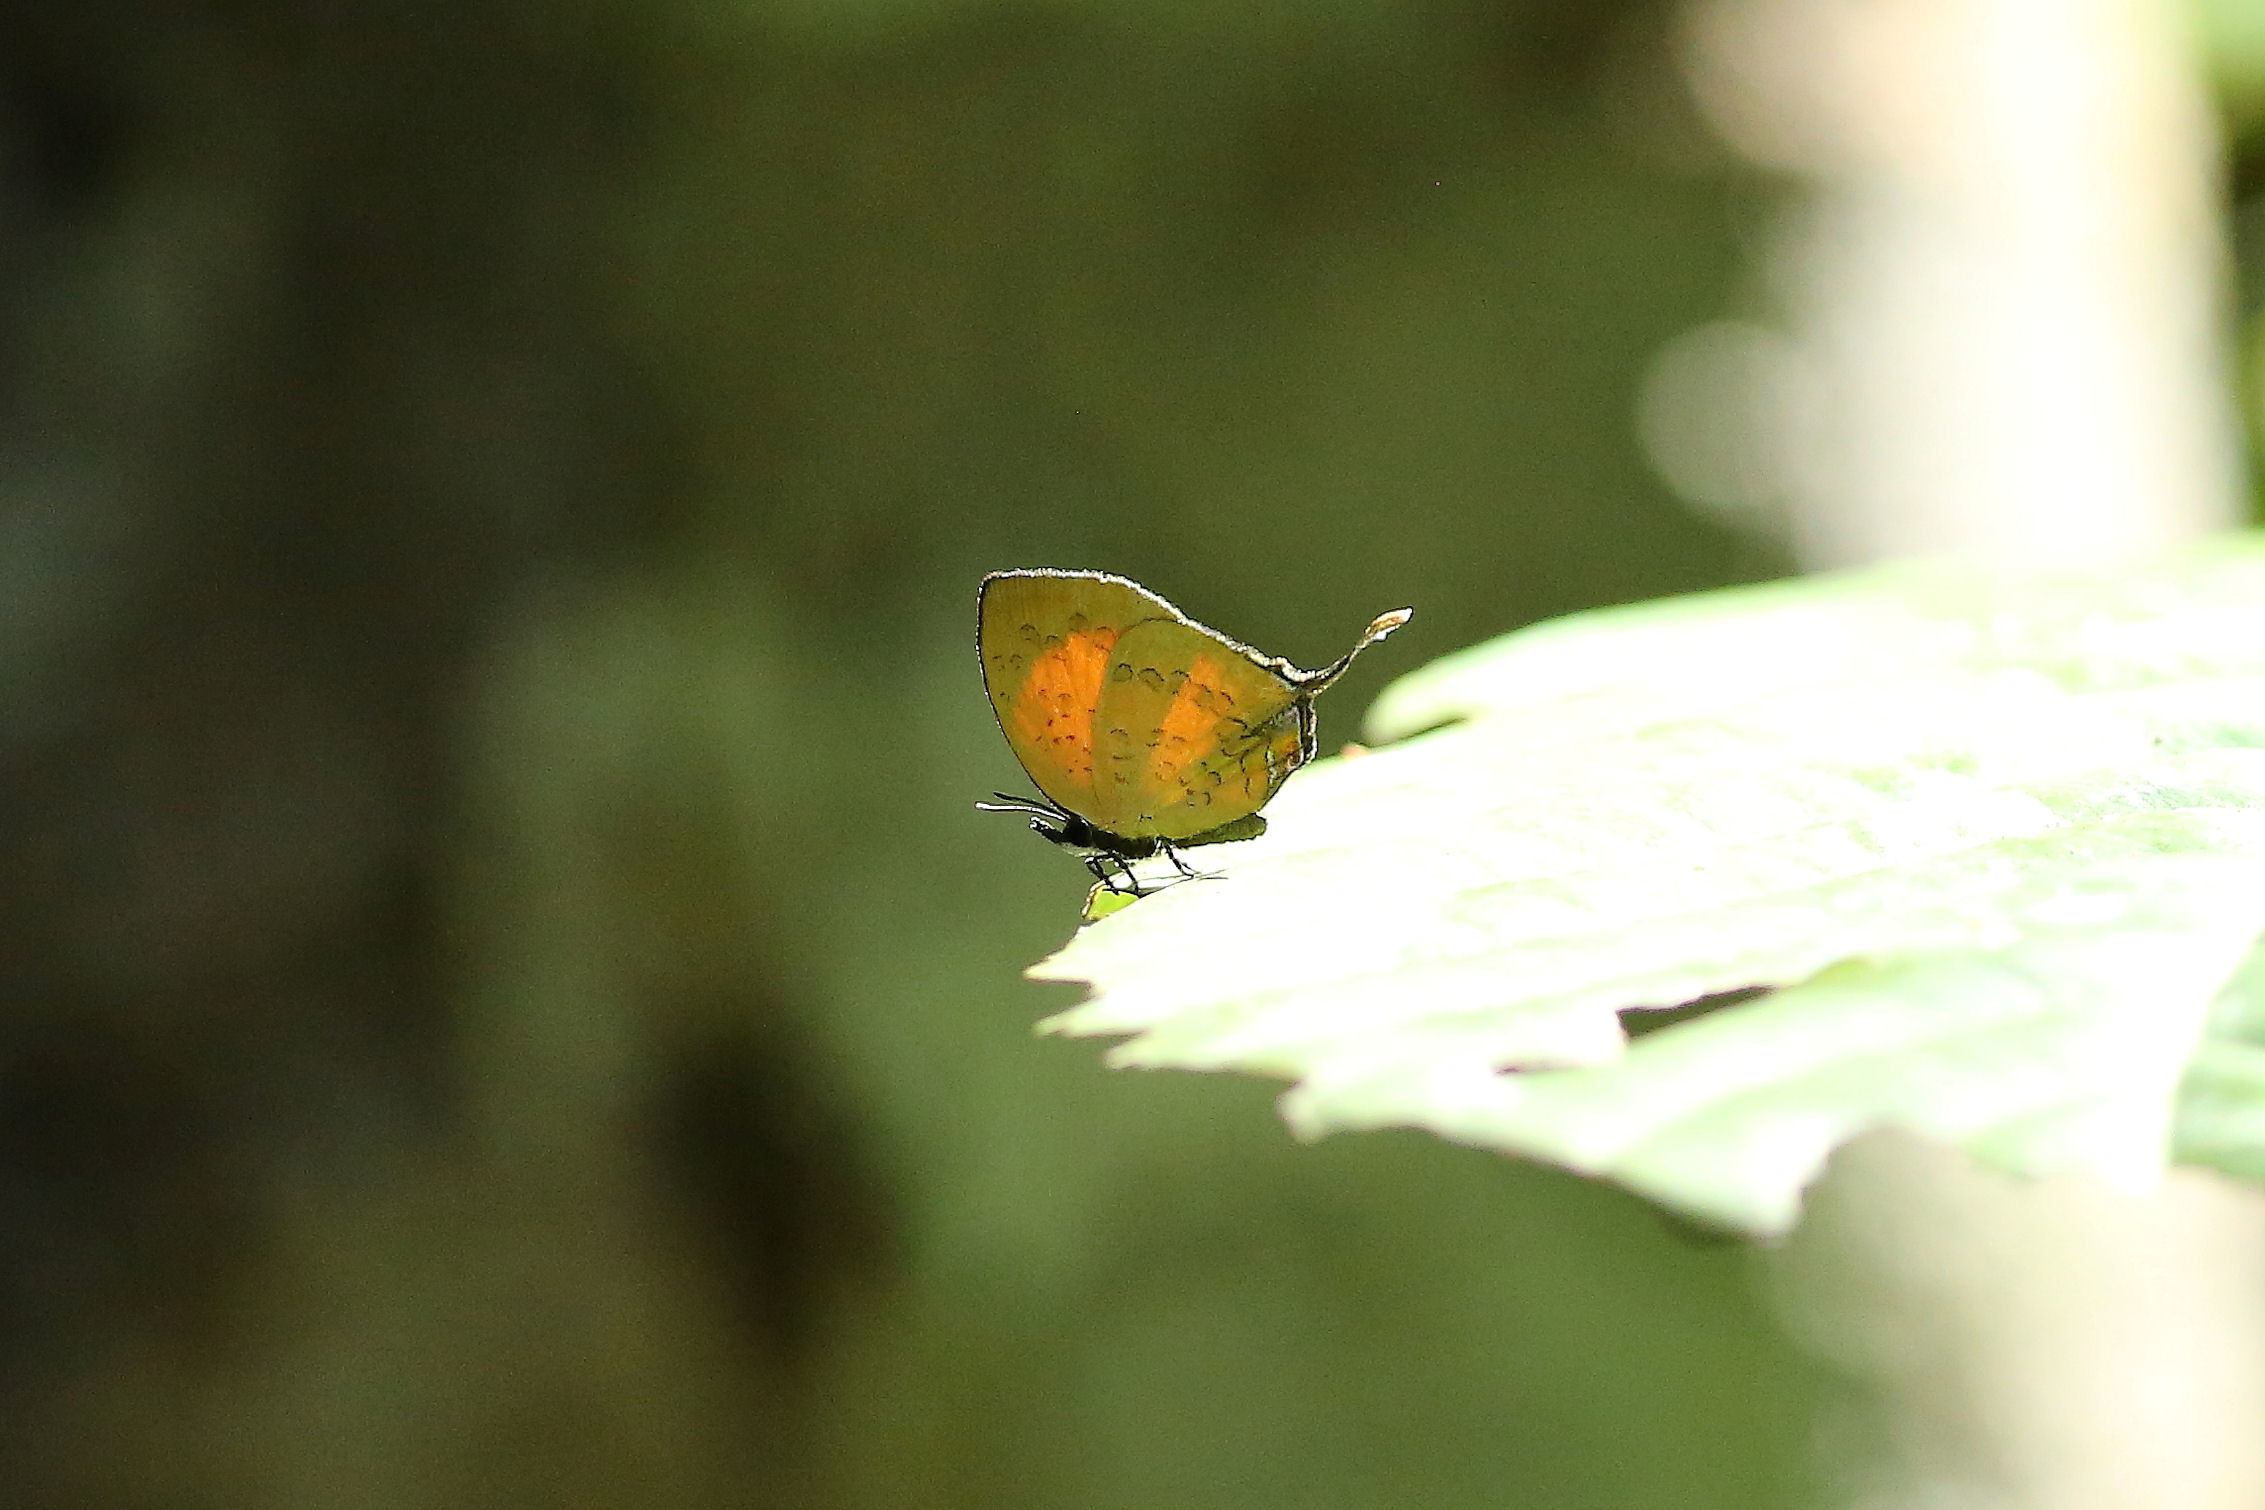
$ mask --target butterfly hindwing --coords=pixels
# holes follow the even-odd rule
[[[1144,621],[1128,628],[1113,642],[1095,719],[1095,821],[1113,832],[1185,841],[1256,813],[1300,760],[1295,685],[1255,654],[1193,623],[1176,617]]]

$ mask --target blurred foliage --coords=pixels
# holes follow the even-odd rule
[[[2265,9],[2245,0],[2188,0],[2195,22],[2195,37],[2219,101],[2227,140],[2227,173],[2235,302],[2241,330],[2238,381],[2248,442],[2253,517],[2265,518],[2264,466],[2265,448]]]
[[[969,654],[975,578],[999,565],[1103,565],[1309,663],[1375,602],[1416,602],[1433,652],[1555,612],[1774,573],[1777,554],[1678,510],[1637,459],[1629,398],[1652,350],[1735,297],[1741,237],[1767,196],[1719,162],[1680,101],[1661,8],[1552,1],[1265,8],[534,3],[165,6],[107,0],[0,14],[0,792],[8,1015],[0,1030],[0,1472],[16,1505],[1754,1505],[1798,1498],[1814,1379],[1774,1332],[1739,1253],[1694,1246],[1618,1194],[1410,1136],[1296,1148],[1253,1087],[1094,1075],[1089,1053],[1028,1036],[1056,995],[1013,980],[1076,911],[1078,869],[968,803],[1011,777]]]
[[[2265,11],[2248,0],[2185,0],[2193,18],[2195,39],[2204,59],[2228,123],[2236,138],[2246,138],[2265,125]]]
[[[2265,1180],[2265,948],[2249,954],[2214,1001],[2205,1037],[2182,1087],[2175,1132],[2177,1151],[2181,1160],[2207,1165],[2250,1180]]]

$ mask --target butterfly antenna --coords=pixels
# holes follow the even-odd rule
[[[979,802],[975,804],[976,811],[1005,812],[1054,817],[1062,816],[1058,808],[1043,799],[1024,798],[996,792],[992,795],[998,800],[994,802]]]
[[[1353,647],[1342,657],[1321,670],[1312,674],[1300,683],[1300,691],[1310,697],[1325,689],[1347,671],[1361,651],[1387,637],[1412,619],[1413,608],[1402,608],[1379,615],[1373,620]]]

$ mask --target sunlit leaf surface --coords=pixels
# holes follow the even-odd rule
[[[1948,1139],[2012,1171],[2081,1171],[2140,1187],[2180,1156],[2265,1174],[2265,964],[2236,974],[2265,923],[2265,545],[2241,539],[2133,576],[2017,582],[1941,567],[1898,568],[1609,610],[1542,625],[1445,659],[1390,688],[1369,722],[1388,750],[1314,765],[1284,788],[1265,839],[1203,852],[1219,878],[1177,885],[1088,927],[1033,975],[1091,983],[1093,997],[1047,1024],[1072,1035],[1122,1035],[1113,1064],[1265,1072],[1295,1080],[1283,1110],[1301,1133],[1405,1125],[1613,1179],[1693,1217],[1758,1234],[1782,1233],[1832,1148],[1864,1128],[1890,1123]],[[1755,986],[1776,989],[1663,1020],[1650,1014]]]

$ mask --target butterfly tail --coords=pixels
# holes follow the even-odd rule
[[[1369,646],[1385,638],[1411,620],[1413,608],[1402,608],[1380,615],[1373,620],[1353,647],[1343,656],[1328,666],[1308,675],[1300,684],[1300,691],[1307,698],[1318,695],[1346,672],[1359,654]]]

